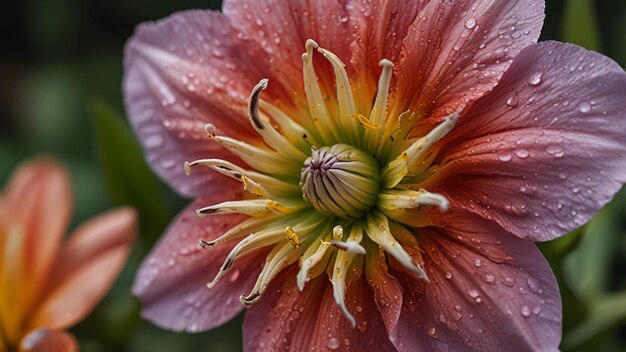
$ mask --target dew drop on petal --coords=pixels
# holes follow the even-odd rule
[[[486,282],[492,284],[490,283],[494,283],[495,279],[495,276],[492,274],[486,274],[484,277],[484,278]]]
[[[515,150],[514,153],[516,156],[522,159],[528,158],[529,154],[529,152],[527,149],[521,148],[522,149]]]
[[[578,111],[582,114],[586,114],[590,112],[591,110],[591,105],[587,102],[582,102],[578,107]]]
[[[540,84],[542,81],[543,76],[543,72],[541,71],[540,71],[533,73],[528,79],[528,84],[532,86],[536,86]]]
[[[516,93],[507,98],[506,103],[507,106],[512,108],[516,107],[519,103],[519,98]]]
[[[497,156],[500,161],[507,162],[511,160],[512,159],[512,155],[510,152],[506,151],[499,151],[497,154]]]
[[[326,342],[326,347],[331,350],[337,350],[340,346],[340,341],[335,337],[330,337]]]
[[[529,288],[532,292],[537,292],[539,289],[539,280],[536,278],[532,276],[529,276],[527,280],[527,284]]]
[[[476,19],[472,18],[471,18],[467,20],[465,24],[465,28],[469,29],[473,29],[476,25]]]
[[[527,305],[523,305],[520,310],[520,313],[525,317],[529,317],[531,315],[531,311],[529,307]]]
[[[470,297],[475,298],[479,297],[480,294],[478,290],[474,289],[470,289],[469,291],[468,289],[468,294]]]
[[[558,145],[551,145],[547,147],[546,152],[551,155],[552,155],[557,158],[561,158],[564,154],[564,151],[562,147]]]

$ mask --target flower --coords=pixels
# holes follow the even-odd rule
[[[561,304],[555,276],[533,242],[556,238],[587,222],[626,182],[626,73],[610,59],[573,45],[555,42],[537,43],[544,16],[543,0],[324,1],[226,0],[222,12],[187,10],[155,23],[141,24],[126,46],[124,88],[128,115],[154,170],[180,194],[197,199],[176,218],[137,274],[133,292],[143,301],[143,316],[161,327],[192,332],[215,328],[248,307],[243,330],[246,351],[307,350],[557,350],[561,335]]]
[[[0,198],[0,351],[78,351],[78,346],[73,336],[63,330],[74,325],[88,315],[110,288],[126,260],[136,229],[136,215],[132,209],[123,208],[108,212],[78,227],[68,240],[63,241],[63,233],[70,218],[72,196],[67,173],[49,158],[38,158],[24,164],[15,171]]]

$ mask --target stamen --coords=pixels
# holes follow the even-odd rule
[[[379,64],[382,68],[381,76],[379,78],[378,87],[378,91],[375,102],[370,115],[370,121],[374,124],[382,125],[385,121],[391,78],[392,80],[393,63],[386,59],[382,59]]]
[[[313,50],[319,47],[317,43],[310,39],[306,43],[306,53],[302,54],[303,66],[303,73],[305,93],[312,119],[316,127],[316,132],[318,133],[325,144],[331,144],[335,141],[339,140],[337,133],[338,129],[333,118],[331,117],[319,85],[317,76],[313,64]]]
[[[442,213],[447,211],[449,207],[449,202],[446,197],[439,194],[429,192],[421,188],[419,191],[407,190],[386,190],[381,192],[378,197],[378,206],[390,209],[403,209],[416,208],[423,205],[437,206]]]
[[[240,302],[246,306],[250,306],[257,302],[262,296],[273,278],[282,270],[296,261],[299,257],[299,251],[295,250],[291,244],[287,243],[286,245],[275,247],[266,259],[266,263],[261,272],[251,292],[247,295],[240,296]]]
[[[261,100],[259,104],[260,108],[270,116],[276,123],[284,136],[292,143],[300,148],[304,151],[308,151],[311,145],[321,145],[309,131],[295,121],[295,120],[280,109],[271,104]]]
[[[258,197],[271,197],[270,193],[259,183],[253,180],[249,175],[252,173],[230,162],[219,159],[203,159],[199,160],[196,160],[192,162],[185,162],[184,166],[186,175],[191,175],[193,166],[202,165],[210,168],[220,173],[243,183],[245,190]]]
[[[228,201],[206,207],[201,208],[196,211],[199,216],[203,216],[217,214],[224,214],[235,213],[258,217],[264,217],[276,213],[281,213],[283,214],[295,212],[307,206],[304,203],[287,206],[272,200],[266,199],[256,199],[254,200]]]
[[[387,217],[376,211],[368,216],[365,230],[369,238],[380,246],[397,260],[404,266],[415,273],[420,278],[429,281],[423,268],[413,262],[411,257],[390,233]]]
[[[318,228],[322,221],[312,213],[305,217],[296,215],[284,217],[272,223],[271,227],[262,229],[255,233],[252,233],[235,245],[225,260],[216,276],[207,286],[210,288],[214,287],[220,279],[232,266],[235,260],[257,249],[270,245],[278,243],[284,239],[285,231],[285,223],[292,223],[299,221],[298,225],[296,225],[297,231],[305,236],[310,233],[313,232]],[[213,242],[220,241],[221,238]],[[293,247],[290,243],[289,247]]]
[[[333,286],[333,296],[337,305],[339,306],[343,314],[349,321],[354,328],[356,323],[354,318],[345,305],[346,280],[349,269],[355,257],[355,253],[347,250],[338,252],[335,260],[333,273],[331,279]],[[346,243],[350,243],[354,244],[362,249],[362,254],[365,254],[365,249],[359,244],[363,236],[363,229],[361,223],[354,223],[351,229],[350,234]],[[337,241],[337,238],[330,242]]]
[[[259,171],[268,174],[277,174],[290,176],[297,172],[302,162],[294,159],[287,159],[271,151],[263,149],[229,137],[219,136],[212,136],[213,140],[221,144],[230,151],[239,157],[247,164]]]
[[[254,87],[248,102],[248,114],[252,125],[255,129],[263,138],[266,144],[280,154],[288,156],[301,162],[308,156],[297,148],[283,136],[275,130],[273,126],[264,122],[259,115],[258,109],[261,91],[267,88],[268,83],[268,79],[263,79]]]
[[[261,173],[247,170],[228,161],[220,159],[201,159],[190,162],[185,162],[185,173],[191,176],[191,167],[199,165],[205,166],[222,174],[243,183],[245,179],[244,189],[258,197],[270,198],[274,196],[281,196],[292,195],[296,193],[300,190],[298,186],[293,183],[289,183]]]
[[[427,152],[430,147],[443,138],[446,134],[452,130],[460,113],[456,112],[446,118],[425,136],[419,139],[413,143],[393,161],[389,163],[383,171],[382,181],[384,188],[394,188],[407,174],[411,173],[412,169],[422,160],[421,157]]]
[[[262,218],[253,218],[247,219],[229,230],[221,236],[211,241],[199,240],[205,242],[207,246],[214,246],[220,243],[226,242],[240,238],[250,234],[267,228],[270,226],[281,224],[285,221],[293,221],[300,218],[296,215],[292,215],[288,217],[279,215]]]
[[[390,84],[392,77],[393,63],[386,59],[382,59],[379,64],[382,68],[381,76],[380,76],[378,84],[378,90],[375,102],[370,114],[370,117],[368,123],[376,128],[367,130],[365,134],[366,142],[365,142],[368,150],[379,150],[380,138],[381,134],[384,133],[384,129],[379,129],[386,121],[388,97],[390,88]],[[361,125],[364,126],[363,122],[360,121]]]
[[[332,239],[329,243],[339,250],[352,254],[357,254],[362,255],[366,254],[366,252],[365,248],[358,243],[354,241],[349,240],[345,242],[344,242]]]
[[[343,62],[333,53],[328,50],[318,47],[317,49],[331,64],[335,73],[339,121],[342,126],[342,131],[348,135],[346,136],[347,142],[358,145],[360,135],[354,120],[349,117],[353,114],[357,112],[356,105],[354,99],[349,79]]]
[[[311,272],[314,267],[318,264],[327,262],[330,258],[330,252],[326,253],[331,244],[327,241],[331,238],[329,233],[330,228],[327,226],[321,229],[320,234],[325,234],[322,240],[314,242],[307,248],[301,259],[301,268],[297,275],[297,285],[301,292],[305,285],[310,279],[315,277],[325,269],[326,265],[320,265],[320,269],[323,266],[322,270],[318,270],[315,272]]]
[[[274,227],[266,230],[251,234],[235,245],[223,263],[220,270],[216,276],[208,285],[210,289],[218,282],[222,275],[228,271],[232,266],[236,259],[242,257],[247,248],[256,249],[261,248],[281,241],[283,232],[280,228]]]

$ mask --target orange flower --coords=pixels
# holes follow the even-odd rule
[[[67,241],[63,241],[63,234],[70,220],[72,196],[68,175],[58,164],[48,158],[40,158],[23,165],[13,174],[0,198],[0,352],[11,351],[77,351],[78,347],[74,337],[63,330],[74,325],[87,316],[108,291],[124,264],[136,232],[136,215],[133,209],[125,208],[114,210],[81,225]]]

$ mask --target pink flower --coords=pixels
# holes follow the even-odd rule
[[[38,158],[19,167],[12,176],[0,198],[0,351],[64,352],[77,351],[78,346],[73,336],[63,330],[76,324],[88,315],[109,290],[126,259],[136,232],[136,215],[132,209],[124,208],[109,212],[82,225],[64,242],[63,235],[70,219],[72,203],[72,196],[68,176],[54,161],[46,158]]]
[[[144,317],[165,328],[195,332],[219,326],[248,306],[244,327],[244,344],[246,351],[307,350],[557,350],[561,337],[561,303],[555,277],[533,242],[556,238],[587,222],[626,181],[626,73],[610,59],[575,46],[556,42],[537,43],[544,16],[543,0],[324,1],[228,0],[222,12],[190,11],[140,26],[126,48],[124,89],[129,116],[154,170],[179,193],[197,199],[177,217],[138,273],[133,292],[142,300]]]

